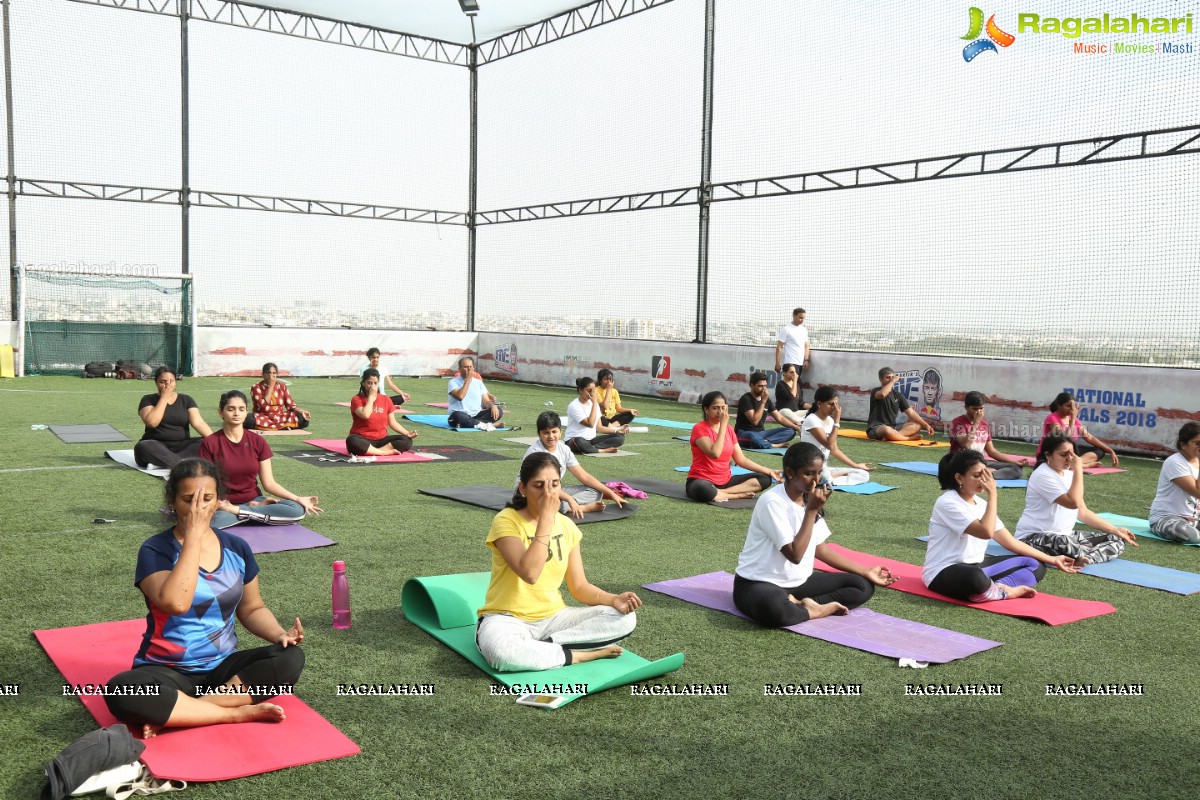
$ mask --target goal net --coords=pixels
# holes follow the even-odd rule
[[[23,349],[20,361],[25,375],[81,375],[85,363],[130,360],[153,367],[169,365],[183,374],[193,373],[193,290],[191,275],[129,275],[63,271],[18,265],[18,327]]]

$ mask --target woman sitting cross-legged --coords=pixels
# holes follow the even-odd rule
[[[210,435],[212,431],[202,417],[195,401],[190,396],[176,392],[176,374],[172,368],[162,365],[153,374],[158,393],[143,396],[139,403],[138,413],[145,426],[142,439],[134,445],[135,462],[143,469],[151,465],[169,469],[185,458],[197,457],[203,437]],[[189,436],[189,429],[193,429],[200,435],[196,437]]]
[[[1009,533],[997,516],[997,490],[992,472],[988,469],[984,455],[975,450],[964,449],[943,460],[939,466],[939,481],[944,491],[935,503],[929,525],[929,536],[922,578],[929,589],[949,597],[970,602],[982,602],[1035,596],[1034,586],[1043,578],[1046,563],[1068,572],[1078,572],[1080,568],[1068,555],[1051,556],[1017,540]],[[988,541],[993,539],[1014,554],[987,556]],[[986,499],[980,499],[979,493],[986,493]]]
[[[226,478],[228,497],[219,497],[218,508],[213,518],[213,527],[223,529],[245,520],[268,524],[284,525],[298,522],[308,514],[321,514],[317,496],[300,496],[292,494],[275,480],[271,463],[272,451],[264,438],[255,432],[244,430],[243,424],[248,412],[245,394],[234,389],[220,396],[220,410],[223,428],[203,440],[199,457],[220,464]],[[274,496],[269,497],[258,489],[260,480],[264,490]]]
[[[249,545],[235,535],[214,529],[211,524],[223,487],[220,467],[206,460],[188,459],[173,466],[166,484],[166,500],[178,520],[175,526],[146,540],[139,551],[134,583],[143,594],[147,609],[146,630],[131,669],[110,679],[105,700],[113,716],[150,738],[161,729],[256,721],[283,721],[284,708],[264,701],[290,691],[304,667],[303,628],[298,616],[290,630],[285,630],[264,603],[259,589],[259,569]],[[271,644],[248,650],[236,650],[235,618],[251,633]]]
[[[380,392],[379,373],[370,367],[363,371],[360,383],[360,390],[351,400],[352,427],[346,441],[347,451],[355,457],[389,455],[397,455],[410,450],[419,432],[408,430],[399,423],[393,401]],[[395,431],[394,435],[387,434],[389,429]]]
[[[842,614],[869,601],[876,586],[887,586],[896,580],[884,566],[863,567],[824,545],[831,533],[823,518],[823,509],[832,491],[819,483],[826,462],[820,450],[812,444],[801,442],[791,445],[783,457],[783,483],[767,491],[756,503],[734,579],[733,600],[737,608],[757,623],[770,627],[783,627],[834,614]],[[836,573],[814,572],[814,557],[844,572]]]
[[[855,462],[843,453],[837,444],[842,412],[837,391],[831,386],[823,385],[814,393],[814,401],[808,414],[801,423],[801,441],[815,445],[822,453],[826,462],[824,473],[825,481],[840,486],[860,485],[869,482],[872,468],[869,464]],[[831,455],[845,464],[850,468],[831,468],[828,463]]]
[[[690,438],[692,461],[685,486],[685,491],[688,497],[699,502],[710,503],[750,497],[770,487],[773,479],[782,481],[782,473],[758,465],[743,454],[730,421],[726,398],[721,392],[713,391],[704,395],[701,401],[704,419],[692,427]],[[733,477],[730,462],[751,472]]]
[[[560,466],[550,453],[534,453],[523,461],[517,490],[510,504],[494,518],[486,542],[492,553],[491,577],[483,607],[478,610],[477,646],[487,662],[498,671],[546,670],[596,659],[617,657],[624,651],[614,643],[628,636],[637,624],[634,612],[643,602],[633,591],[614,595],[587,582],[580,549],[581,533],[575,523],[559,513]],[[584,607],[566,607],[559,591],[565,578],[570,595]]]
[[[262,367],[263,380],[251,387],[251,396],[253,404],[253,412],[248,418],[245,425],[246,429],[273,430],[307,429],[311,420],[311,414],[296,405],[287,386],[278,380],[278,368],[276,364],[269,362]]]

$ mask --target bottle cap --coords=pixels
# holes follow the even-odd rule
[[[345,562],[341,560],[333,561],[333,570],[336,572],[345,572]]]

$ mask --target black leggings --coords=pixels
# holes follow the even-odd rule
[[[578,437],[570,438],[565,442],[571,450],[580,454],[597,454],[601,449],[610,448],[618,448],[626,441],[623,434],[600,434],[589,440]]]
[[[493,419],[490,408],[483,408],[480,412],[473,416],[464,411],[453,411],[448,414],[448,424],[453,428],[474,428],[480,423],[488,423],[496,425],[498,427],[502,425],[501,418]]]
[[[281,430],[276,428],[267,429],[257,428],[255,421],[255,415],[252,413],[247,416],[242,426],[247,430]],[[297,413],[296,418],[296,425],[292,428],[285,428],[282,430],[289,430],[293,429],[298,430],[307,429],[310,423],[310,420]]]
[[[860,576],[851,574],[814,572],[806,582],[794,588],[781,587],[772,583],[750,580],[735,574],[733,590],[733,601],[738,610],[760,625],[775,628],[803,623],[809,619],[809,610],[790,601],[789,596],[799,599],[811,598],[819,604],[838,602],[850,609],[863,605],[873,596],[875,588],[870,581]]]
[[[185,673],[167,666],[155,665],[139,666],[114,676],[108,683],[110,690],[128,686],[158,687],[157,694],[106,695],[105,700],[110,712],[120,721],[134,725],[164,725],[168,720],[178,699],[178,691],[195,697],[201,692],[222,687],[236,676],[247,689],[265,687],[269,694],[251,693],[254,704],[290,690],[299,677],[306,661],[301,647],[275,644],[232,653],[208,673]],[[269,687],[277,687],[273,692]]]
[[[601,417],[601,423],[607,426],[615,424],[620,425],[627,425],[633,422],[635,417],[632,412],[626,411],[618,413],[612,417]]]
[[[771,477],[758,473],[749,474],[733,476],[730,481],[718,487],[710,481],[696,478],[687,478],[685,485],[685,492],[688,497],[699,502],[709,503],[714,501],[719,489],[727,489],[755,479],[759,483],[760,491],[764,491],[771,486]]]
[[[942,569],[927,586],[933,591],[956,599],[974,602],[982,602],[994,582],[1011,587],[1036,585],[1044,576],[1046,567],[1044,563],[1026,556],[998,555],[987,557],[979,564],[956,563]]]
[[[382,448],[389,443],[400,453],[406,452],[412,448],[413,442],[409,436],[401,434],[390,435],[374,440],[370,440],[360,434],[350,434],[346,440],[346,446],[349,453],[355,456],[363,456],[367,454],[369,447]]]
[[[152,464],[169,469],[184,459],[198,457],[203,438],[190,438],[182,440],[170,442],[148,439],[143,439],[137,442],[134,447],[134,455],[135,461],[140,467],[145,468]]]

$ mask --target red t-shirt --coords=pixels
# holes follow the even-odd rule
[[[956,441],[960,437],[966,436],[970,432],[971,422],[968,416],[964,414],[954,419],[950,424],[948,434],[950,438],[951,453],[955,453],[965,448]],[[987,443],[991,441],[990,423],[984,418],[975,433],[973,449],[985,453]]]
[[[374,402],[374,412],[369,419],[363,419],[355,412],[366,405],[366,398],[356,394],[350,401],[352,420],[351,435],[357,434],[373,441],[383,438],[388,435],[388,421],[395,408],[389,397],[379,394]]]
[[[730,464],[737,441],[733,426],[727,424],[725,440],[719,457],[714,459],[703,452],[696,443],[699,438],[708,438],[716,443],[716,430],[706,421],[702,421],[693,426],[690,438],[692,457],[692,464],[687,477],[706,480],[718,486],[728,483],[732,477]]]
[[[251,431],[244,431],[242,441],[238,443],[231,442],[221,429],[220,430],[204,438],[199,453],[200,457],[214,462],[221,466],[226,476],[226,491],[229,502],[239,505],[253,500],[262,495],[258,485],[259,463],[271,459],[272,452],[264,437]]]

